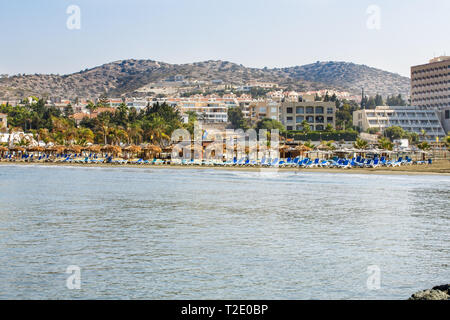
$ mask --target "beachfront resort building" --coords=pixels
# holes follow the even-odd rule
[[[411,104],[414,106],[437,110],[439,119],[447,133],[450,129],[450,60],[450,56],[442,56],[430,60],[429,63],[411,67]]]
[[[336,111],[336,107],[334,102],[310,101],[304,102],[285,102],[281,103],[280,112],[280,120],[287,130],[302,130],[302,126],[301,123],[305,120],[307,121],[311,129],[315,131],[321,131],[325,129],[329,123],[335,129]]]
[[[383,132],[385,128],[393,126],[398,126],[409,132],[414,132],[420,135],[422,134],[422,130],[424,130],[426,134],[424,140],[431,141],[436,141],[437,136],[440,140],[446,135],[439,120],[438,111],[436,110],[411,106],[378,106],[374,109],[362,109],[353,112],[353,125],[359,127],[362,131],[366,131],[371,128],[375,128]]]

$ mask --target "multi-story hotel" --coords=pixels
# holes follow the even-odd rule
[[[314,102],[282,102],[280,109],[280,120],[285,126],[287,130],[302,130],[302,126],[301,124],[305,119],[310,126],[311,130],[320,131],[325,129],[329,123],[335,129],[335,118],[336,108],[334,102],[327,102],[318,101]]]
[[[434,109],[438,111],[438,115],[443,126],[446,131],[450,131],[450,56],[442,56],[430,60],[429,64],[425,64],[411,67],[411,105],[423,108]]]
[[[385,128],[393,126],[398,126],[409,132],[414,132],[420,135],[422,134],[422,130],[424,130],[426,134],[425,140],[432,141],[436,141],[436,136],[440,139],[444,137],[445,133],[440,123],[437,110],[427,109],[417,107],[405,106],[378,106],[374,109],[362,109],[353,112],[353,125],[359,127],[362,131],[366,131],[371,128],[379,129],[382,132]]]

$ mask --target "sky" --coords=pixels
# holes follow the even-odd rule
[[[209,60],[225,60],[251,67],[285,67],[313,63],[317,61],[344,61],[358,63],[409,76],[411,66],[427,63],[432,57],[450,53],[450,0],[221,0],[126,0],[18,0],[0,2],[0,74],[35,73],[68,74],[121,59],[148,59],[172,63],[188,63]],[[70,5],[78,6],[80,15],[73,11],[67,12]]]

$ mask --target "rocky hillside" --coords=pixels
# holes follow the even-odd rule
[[[358,65],[353,63],[343,62],[315,62],[317,63],[281,69],[292,78],[327,84],[328,86],[341,87],[346,89],[350,92],[360,93],[362,86],[368,94],[374,94],[378,93],[384,95],[400,93],[404,96],[409,95],[410,87],[410,79],[396,74],[363,65]]]
[[[368,94],[374,94],[379,93],[383,95],[400,93],[405,96],[409,94],[409,78],[366,66],[343,62],[320,62],[302,66],[268,69],[248,68],[242,65],[224,61],[209,61],[185,64],[171,64],[149,60],[123,60],[106,64],[90,69],[67,75],[45,75],[41,74],[12,76],[0,79],[0,100],[19,98],[30,95],[73,98],[78,97],[97,97],[104,93],[111,96],[130,95],[136,90],[151,83],[162,81],[172,76],[181,75],[188,80],[202,80],[206,81],[219,79],[232,84],[244,84],[250,80],[255,80],[275,82],[282,86],[301,91],[307,90],[334,89],[349,91],[357,95],[363,86]]]

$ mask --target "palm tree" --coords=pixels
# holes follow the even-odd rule
[[[368,142],[359,138],[357,138],[353,145],[355,148],[360,149],[366,149],[368,146]]]
[[[96,110],[97,108],[98,110],[98,105],[96,105],[91,101],[89,101],[86,107],[89,111],[90,118],[91,118],[92,112]]]
[[[381,148],[387,150],[392,150],[393,148],[393,143],[387,138],[383,137],[378,140],[379,143]]]
[[[165,139],[170,139],[170,138],[167,133],[168,129],[168,125],[166,123],[163,118],[156,116],[148,123],[148,126],[146,132],[147,137],[149,137],[151,142],[154,143],[161,145],[162,140]]]
[[[426,140],[428,136],[425,130],[423,129],[421,129],[421,135],[420,133],[421,140]]]
[[[327,147],[328,147],[329,150],[334,150],[337,148],[332,144],[336,141],[332,140],[328,141],[325,140],[321,142],[321,144]]]
[[[128,143],[129,144],[133,143],[138,144],[141,142],[142,138],[143,131],[139,124],[135,123],[132,123],[131,125],[127,127]]]
[[[85,146],[89,141],[91,144],[94,140],[94,135],[92,131],[90,129],[86,128],[79,128],[77,131],[76,145]]]
[[[305,146],[311,149],[314,149],[315,147],[314,143],[313,145],[310,139],[309,141],[308,141],[302,144]]]
[[[309,133],[311,129],[309,123],[305,120],[304,119],[301,123],[302,128],[302,132],[306,134],[307,133]]]
[[[432,147],[428,144],[429,143],[425,141],[420,143],[416,146],[420,149],[423,150],[428,150]]]

